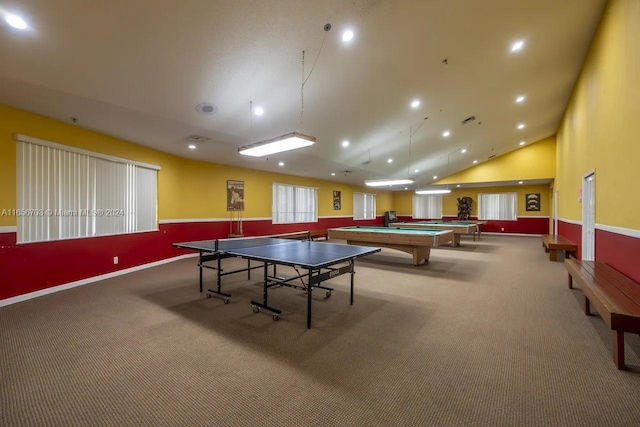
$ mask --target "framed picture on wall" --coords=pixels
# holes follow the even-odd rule
[[[333,191],[333,209],[336,210],[341,210],[341,192],[339,191]]]
[[[244,181],[227,180],[227,211],[244,211],[244,200],[245,196],[244,191]]]
[[[527,193],[526,196],[526,211],[540,211],[540,193]]]

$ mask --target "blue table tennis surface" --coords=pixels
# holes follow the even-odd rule
[[[382,249],[373,247],[353,246],[320,242],[261,237],[261,238],[232,239],[197,241],[177,243],[173,246],[204,252],[222,253],[250,259],[271,262],[286,265],[292,265],[307,268],[317,268],[379,252]]]

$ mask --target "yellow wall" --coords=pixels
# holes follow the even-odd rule
[[[576,220],[581,220],[581,205],[578,200],[583,174],[595,169],[595,215],[596,223],[640,230],[640,198],[637,186],[640,154],[640,121],[637,116],[640,112],[640,0],[611,0],[604,15],[558,132],[558,146],[557,155],[558,173],[555,187],[559,196],[559,217]]]
[[[443,216],[454,216],[458,214],[457,203],[457,199],[464,197],[471,197],[473,201],[471,216],[477,216],[478,193],[491,193],[514,192],[518,192],[518,216],[550,216],[551,208],[549,205],[550,190],[548,185],[522,186],[522,185],[517,186],[484,187],[480,188],[456,188],[452,189],[451,194],[443,194]],[[394,192],[394,205],[396,210],[399,215],[412,215],[412,197],[415,193],[412,191]],[[526,193],[540,193],[540,212],[526,212]]]
[[[556,139],[554,135],[508,153],[439,180],[434,184],[481,183],[489,183],[499,181],[542,179],[551,179],[555,177],[556,161]]]
[[[271,218],[272,182],[318,187],[319,216],[348,216],[353,214],[353,192],[377,193],[377,214],[382,215],[384,211],[392,209],[393,197],[392,192],[286,175],[189,160],[141,146],[48,118],[0,104],[0,209],[16,209],[16,144],[12,134],[17,133],[92,151],[161,166],[158,176],[158,219],[225,218],[230,215],[226,210],[226,179],[245,181],[245,205],[244,218]],[[341,191],[342,209],[334,212],[332,198],[334,189]],[[0,226],[16,226],[16,218],[10,216],[0,216]]]

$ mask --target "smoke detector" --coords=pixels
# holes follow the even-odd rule
[[[208,102],[205,102],[201,103],[196,106],[196,110],[201,114],[206,115],[212,115],[217,113],[218,111],[218,107],[214,104]]]
[[[201,143],[202,142],[210,141],[210,138],[205,137],[196,135],[192,135],[185,138],[185,140],[189,142]]]

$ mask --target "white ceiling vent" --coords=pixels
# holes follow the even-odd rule
[[[208,102],[205,102],[201,103],[196,106],[196,110],[201,114],[206,115],[212,115],[217,113],[218,111],[218,107],[214,104]]]

